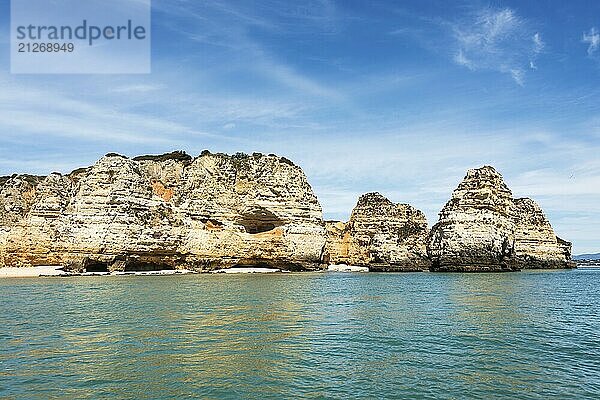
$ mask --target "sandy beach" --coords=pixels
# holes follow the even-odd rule
[[[40,266],[38,267],[24,267],[20,268],[14,267],[0,267],[0,278],[28,278],[35,277],[58,276],[114,276],[137,275],[141,276],[148,275],[170,275],[191,274],[196,272],[188,270],[168,270],[146,271],[111,272],[113,273],[104,272],[72,273],[63,271],[61,266]]]
[[[232,267],[233,268],[215,270],[211,272],[215,274],[217,273],[234,274],[244,274],[265,273],[273,273],[290,272],[288,271],[284,271],[280,269],[271,268],[251,267]]]
[[[328,267],[328,271],[333,272],[369,272],[369,268],[367,267],[355,266],[343,264],[338,264],[334,265],[329,265]]]
[[[41,266],[37,267],[25,267],[21,268],[13,267],[4,267],[0,268],[0,278],[25,278],[29,277],[52,276],[59,276],[67,273],[59,268],[63,268],[60,266]]]

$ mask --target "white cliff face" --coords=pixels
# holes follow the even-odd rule
[[[420,271],[428,269],[429,263],[426,253],[426,241],[428,230],[426,218],[422,212],[407,204],[394,204],[386,198],[378,193],[370,193],[360,197],[358,202],[352,213],[348,223],[330,222],[326,223],[328,238],[325,254],[328,262],[335,264],[343,263],[351,265],[366,266],[375,271]]]
[[[0,262],[5,265],[38,265],[51,263],[68,264],[75,268],[139,269],[173,267],[206,270],[237,265],[290,265],[299,269],[318,268],[325,239],[321,208],[301,169],[284,158],[256,154],[231,156],[206,153],[194,159],[183,154],[131,159],[117,155],[107,155],[90,168],[65,176],[52,174],[37,185],[18,184],[11,180],[3,185],[4,210],[0,240]],[[35,201],[28,200],[33,190]]]
[[[518,269],[514,264],[514,226],[511,215],[512,194],[501,177],[492,167],[486,167],[469,170],[467,174],[440,213],[439,221],[432,229],[428,246],[428,250],[434,270],[455,270],[466,271],[489,270],[507,270]]]
[[[515,225],[515,256],[522,267],[528,269],[561,268],[572,268],[576,266],[571,260],[571,243],[565,241],[557,237],[552,227],[538,204],[530,198],[521,198],[513,200],[513,213]]]
[[[31,242],[27,232],[28,227],[24,220],[25,220],[37,198],[37,187],[39,182],[44,178],[25,175],[21,176],[15,176],[8,178],[3,178],[3,183],[0,189],[0,259],[6,258],[8,253],[17,246]],[[35,257],[35,253],[39,251],[36,245],[32,250],[30,257]],[[48,242],[50,238],[44,237],[44,242]]]
[[[238,262],[242,264],[252,264],[259,260],[265,260],[272,264],[284,264],[292,253],[296,259],[319,262],[324,243],[324,231],[321,208],[301,169],[278,157],[252,156],[228,156],[215,155],[197,158],[186,170],[183,176],[183,189],[181,193],[175,192],[173,200],[183,211],[185,252],[209,258],[214,254],[214,248],[218,248],[222,257],[239,258]]]
[[[531,199],[513,199],[512,194],[504,182],[502,176],[491,167],[486,166],[481,168],[470,170],[441,212],[438,223],[432,228],[428,244],[428,253],[432,263],[432,270],[441,271],[508,271],[526,268],[570,268],[570,250],[560,244],[553,231],[538,205]]]

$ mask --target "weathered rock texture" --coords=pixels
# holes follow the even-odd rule
[[[92,167],[78,170],[68,175],[52,174],[46,177],[14,176],[2,179],[0,193],[0,266],[67,265],[74,269],[101,270],[138,270],[162,268],[187,268],[203,270],[243,265],[265,265],[301,269],[318,268],[325,243],[325,232],[321,207],[302,170],[285,158],[255,154],[251,156],[240,154],[231,156],[206,152],[194,159],[184,153],[177,152],[160,156],[147,156],[131,159],[115,154],[106,155]]]
[[[516,227],[515,232],[515,256],[521,268],[534,269],[557,268],[575,268],[575,263],[571,261],[571,243],[564,240],[556,236],[552,227],[538,204],[530,198],[521,198],[513,200],[513,216]]]
[[[486,166],[469,171],[441,212],[439,222],[432,228],[428,242],[428,254],[432,262],[432,271],[511,271],[526,268],[570,268],[574,266],[570,259],[570,244],[557,237],[539,206],[532,199],[513,199],[511,191],[505,184],[501,175],[493,167]]]
[[[349,222],[345,223],[334,221],[326,222],[327,236],[327,242],[324,254],[324,261],[331,264],[344,264],[369,267],[373,271],[420,271],[429,269],[429,263],[426,253],[426,242],[428,231],[428,226],[425,216],[422,212],[407,204],[395,204],[377,192],[362,195],[352,212]]]

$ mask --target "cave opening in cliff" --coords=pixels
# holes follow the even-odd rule
[[[125,266],[124,271],[127,272],[147,272],[152,271],[171,270],[176,269],[171,265],[165,263],[155,262],[129,261]]]
[[[254,234],[262,233],[271,231],[280,226],[284,225],[284,222],[273,213],[262,207],[257,206],[245,211],[237,221],[238,224],[242,225],[247,233]]]
[[[236,264],[232,266],[235,268],[278,268],[279,266],[278,264],[261,259],[242,259]]]
[[[88,260],[85,266],[85,271],[88,272],[109,272],[108,265],[108,263],[92,260]]]

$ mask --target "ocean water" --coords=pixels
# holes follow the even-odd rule
[[[92,399],[113,398],[144,399],[200,398],[207,399],[342,399],[361,398],[426,399],[501,398],[537,399],[600,398],[600,270],[536,271],[499,274],[349,274],[205,275],[130,277],[89,277],[0,280],[0,399]]]

